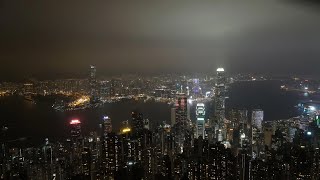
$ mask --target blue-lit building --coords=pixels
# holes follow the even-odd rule
[[[196,107],[196,119],[197,129],[197,133],[196,134],[198,139],[201,135],[203,139],[204,137],[205,139],[205,105],[202,103],[198,103]]]

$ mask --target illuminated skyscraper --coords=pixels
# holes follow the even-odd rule
[[[144,123],[143,114],[135,111],[131,113],[132,121],[132,125],[133,129],[132,134],[130,145],[133,153],[132,159],[134,163],[137,163],[137,166],[140,166],[143,158],[142,157],[143,149],[145,134],[144,127]]]
[[[96,102],[98,99],[98,95],[96,75],[96,67],[92,65],[90,67],[90,76],[89,78],[90,88],[91,102]]]
[[[188,106],[187,97],[186,98],[185,94],[179,94],[178,93],[177,98],[175,105],[175,122],[174,129],[175,137],[176,149],[179,153],[183,152],[184,141],[189,129],[189,124],[187,107]]]
[[[249,132],[251,131],[248,128],[248,111],[246,110],[238,110],[237,118],[239,119],[239,127],[240,143],[240,147],[243,148],[243,147],[248,145],[249,144],[250,136],[251,136]]]
[[[103,119],[103,128],[104,134],[109,133],[113,132],[112,131],[112,123],[111,119],[107,116],[104,116]]]
[[[102,165],[104,174],[107,179],[113,179],[116,171],[117,171],[119,166],[120,166],[120,144],[119,137],[113,132],[112,131],[112,123],[111,119],[107,116],[104,116],[103,119],[102,130],[103,128],[102,147]]]
[[[253,110],[252,113],[252,126],[256,127],[257,128],[261,131],[262,131],[262,124],[264,116],[264,112],[260,109],[255,109],[257,110]]]
[[[114,97],[116,93],[115,90],[115,79],[112,79],[110,82],[110,93],[109,94],[110,98]]]
[[[262,130],[262,124],[264,116],[264,112],[262,110],[258,109],[252,111],[251,126],[251,143],[252,157],[255,158],[260,156],[260,154],[264,147],[263,141]]]
[[[76,119],[74,119],[70,121],[71,131],[72,149],[70,155],[71,153],[72,163],[73,163],[72,170],[72,174],[75,175],[82,173],[82,153],[83,143],[81,135],[81,124],[80,120]]]
[[[182,127],[187,127],[188,125],[188,107],[187,109],[188,104],[187,97],[183,94],[179,94],[176,101],[175,108],[175,123],[184,126]]]
[[[215,121],[215,139],[218,141],[225,141],[226,133],[225,128],[224,130],[225,111],[225,105],[226,83],[226,79],[225,72],[223,68],[218,68],[217,71],[217,77],[215,87],[215,98],[214,96],[215,102],[215,112],[214,110],[215,116],[214,115]]]
[[[132,120],[132,124],[133,132],[141,132],[144,128],[144,123],[143,114],[141,113],[136,112],[138,111],[133,111],[131,115]]]
[[[91,83],[92,81],[96,81],[96,67],[92,65],[90,67],[90,79]]]
[[[196,107],[196,111],[197,125],[197,138],[201,136],[203,137],[201,138],[205,138],[205,105],[202,103],[198,103]]]
[[[82,173],[85,178],[86,179],[90,179],[91,173],[91,153],[89,148],[88,147],[84,147],[82,153],[82,158],[81,156],[82,164]]]
[[[193,101],[192,99],[188,99],[187,102],[188,102],[187,109],[187,119],[190,123],[191,119],[191,108]]]
[[[49,178],[51,176],[53,168],[53,150],[49,142],[48,138],[45,139],[46,143],[45,141],[45,146],[42,148],[43,152],[44,158],[43,158],[45,166],[45,174],[46,178]]]
[[[81,124],[80,120],[76,119],[74,119],[70,121],[71,129],[71,136],[73,140],[76,140],[80,138],[81,136]]]
[[[202,94],[200,85],[199,81],[200,83],[199,79],[193,79],[193,89],[192,90],[194,99],[195,98],[199,98]]]

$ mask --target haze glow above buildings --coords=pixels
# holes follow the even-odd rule
[[[320,17],[319,4],[311,0],[296,0],[234,1],[230,0],[192,1],[122,1],[90,2],[80,0],[64,2],[52,2],[44,1],[23,3],[14,1],[0,2],[0,179],[39,179],[43,180],[84,179],[101,180],[134,179],[141,180],[183,179],[256,180],[284,179],[297,180],[317,180],[320,173],[320,60]]]
[[[303,0],[291,0],[285,1],[277,0],[253,2],[249,0],[238,2],[228,1],[164,1],[151,3],[143,1],[131,2],[97,2],[73,1],[66,3],[40,2],[36,4],[5,1],[1,10],[0,47],[0,57],[2,65],[0,67],[0,78],[4,80],[8,79],[19,80],[27,78],[51,78],[69,76],[85,77],[88,64],[94,64],[102,70],[99,75],[108,75],[128,73],[195,72],[210,72],[221,65],[233,73],[242,72],[256,72],[278,74],[291,74],[320,75],[318,70],[320,55],[320,47],[318,35],[320,28],[318,21],[320,14],[317,3],[311,4],[303,3]]]

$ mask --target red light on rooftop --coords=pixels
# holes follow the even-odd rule
[[[72,125],[79,124],[81,123],[78,119],[74,119],[70,121],[71,126]]]

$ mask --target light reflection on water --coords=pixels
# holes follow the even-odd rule
[[[164,121],[169,122],[171,110],[169,105],[165,103],[148,102],[148,103],[128,101],[126,102],[119,102],[112,104],[106,104],[102,107],[97,109],[92,109],[70,112],[57,112],[52,109],[52,103],[44,102],[37,102],[37,105],[27,101],[20,97],[0,97],[0,117],[8,122],[9,129],[8,134],[11,138],[17,138],[26,136],[31,137],[36,142],[43,142],[44,138],[55,139],[54,137],[60,138],[69,136],[69,131],[68,122],[73,118],[79,118],[82,122],[82,127],[84,134],[98,129],[104,115],[108,115],[112,120],[114,130],[116,131],[120,128],[121,122],[130,119],[131,111],[138,109],[150,120],[152,124],[158,124]],[[296,94],[288,92],[284,92],[280,90],[280,84],[273,82],[262,82],[258,83],[249,83],[235,84],[231,87],[229,97],[227,100],[227,109],[238,108],[245,108],[249,109],[256,108],[262,108],[265,112],[265,119],[269,120],[289,118],[295,115],[295,107],[298,103],[299,98]],[[206,109],[208,110],[207,115],[213,113],[213,108],[208,103]],[[191,118],[194,118],[195,107],[191,107]]]

